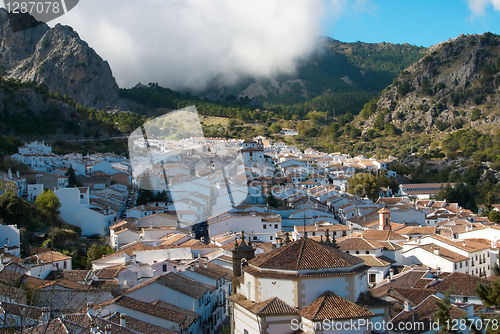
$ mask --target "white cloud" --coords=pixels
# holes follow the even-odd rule
[[[489,6],[492,6],[494,10],[500,11],[500,0],[466,0],[468,6],[471,11],[473,16],[485,16],[487,10]]]
[[[157,82],[161,85],[175,89],[186,87],[200,88],[218,74],[222,74],[229,79],[242,75],[268,75],[280,71],[293,71],[298,58],[305,57],[314,49],[317,36],[321,35],[321,22],[327,13],[333,13],[332,17],[338,17],[345,1],[305,0],[147,0],[136,1],[130,0],[82,0],[74,9],[59,19],[60,23],[72,26],[104,59],[108,60],[119,85],[123,87],[129,87],[138,83]]]

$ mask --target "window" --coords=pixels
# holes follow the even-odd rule
[[[162,270],[163,272],[167,272],[167,265],[165,264],[162,265]]]
[[[356,251],[356,254],[359,254],[359,251]]]
[[[349,251],[346,251],[347,254],[349,254]]]
[[[274,228],[277,229],[278,229],[278,224],[274,224]]]
[[[267,229],[267,225],[265,224],[263,224],[263,229]]]
[[[315,236],[315,232],[312,232],[312,235]]]
[[[454,264],[454,268],[456,271],[457,267],[457,263]]]
[[[366,254],[370,254],[370,252],[368,251],[366,251]]]
[[[80,195],[80,199],[83,199],[84,197],[84,195]]]
[[[462,268],[462,262],[460,262],[460,268]]]
[[[273,240],[273,236],[270,236],[270,240]]]
[[[65,260],[63,263],[63,268],[66,269],[67,268],[67,264]]]
[[[244,330],[244,334],[248,334],[249,333],[245,328]]]
[[[257,236],[253,236],[253,240],[257,240]]]
[[[376,274],[369,274],[369,283],[376,283]]]

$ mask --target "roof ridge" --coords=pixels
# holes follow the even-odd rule
[[[297,260],[296,266],[298,269],[301,262],[304,252],[306,241],[307,238],[304,235],[303,239],[305,240],[303,240],[299,254],[299,257],[298,255]],[[306,233],[305,230],[304,233]]]
[[[319,314],[322,309],[324,304],[325,304],[327,297],[332,293],[329,289],[322,294],[323,299],[321,303],[317,309],[314,315],[311,320],[315,319],[318,314]]]

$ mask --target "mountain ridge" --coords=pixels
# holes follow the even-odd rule
[[[119,89],[108,63],[99,56],[71,27],[58,24],[52,28],[44,23],[32,28],[14,33],[10,25],[7,11],[0,7],[0,74],[5,78],[11,78],[25,82],[34,82],[38,84],[45,84],[51,92],[68,96],[84,106],[100,109],[112,110],[125,107],[119,98]]]
[[[463,35],[437,44],[429,48],[429,54],[402,71],[382,93],[376,104],[377,111],[365,116],[366,120],[363,125],[365,131],[372,127],[377,127],[377,121],[385,124],[390,123],[403,131],[442,132],[449,128],[460,129],[465,125],[478,126],[496,123],[500,122],[500,73],[500,51],[498,47],[500,43],[500,36],[489,33],[481,35]]]

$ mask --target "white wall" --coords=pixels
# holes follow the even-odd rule
[[[0,247],[4,247],[2,246],[6,244],[6,239],[8,238],[9,240],[8,245],[11,246],[19,246],[20,248],[20,234],[19,236],[20,231],[17,227],[17,225],[4,225],[0,224],[0,243],[1,241]]]
[[[442,272],[455,272],[454,263],[432,252],[430,252],[419,247],[416,247],[404,253],[403,254],[403,264],[409,265],[421,263],[435,269],[440,266]],[[467,267],[463,264],[462,270],[458,269],[457,272],[461,272],[465,273],[467,271]]]

